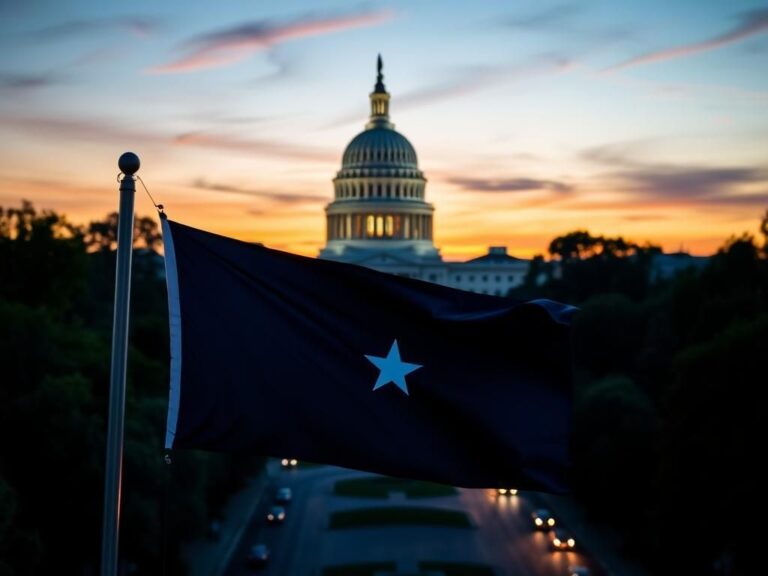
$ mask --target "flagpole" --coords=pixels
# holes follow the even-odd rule
[[[101,576],[117,576],[117,570],[124,434],[124,419],[130,296],[130,286],[133,239],[135,180],[133,174],[138,171],[140,164],[138,156],[130,151],[120,155],[118,165],[123,176],[120,182],[120,198],[117,237],[117,256],[109,406],[105,472],[104,510],[102,537]]]

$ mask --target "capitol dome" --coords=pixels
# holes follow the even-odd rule
[[[394,168],[417,169],[417,159],[415,150],[409,141],[393,128],[375,127],[364,131],[356,136],[347,147],[343,155],[342,165],[343,169],[373,166],[384,168]]]
[[[416,151],[406,137],[396,131],[389,117],[389,95],[383,83],[382,62],[379,55],[377,82],[370,96],[371,116],[363,131],[353,138],[343,153],[341,168],[334,179],[334,200],[326,207],[327,229],[327,243],[319,257],[347,261],[360,261],[373,253],[396,252],[411,259],[439,259],[439,254],[433,244],[432,225],[434,207],[424,200],[426,180],[419,168]]]

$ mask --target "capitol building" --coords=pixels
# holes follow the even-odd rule
[[[363,131],[353,138],[344,151],[341,168],[334,179],[334,200],[326,206],[327,242],[319,254],[320,258],[362,265],[381,271],[484,294],[506,295],[509,290],[523,283],[530,261],[509,256],[505,246],[490,247],[487,254],[465,262],[445,262],[433,242],[434,206],[426,201],[426,178],[419,168],[415,149],[403,135],[396,131],[389,115],[390,95],[384,86],[381,60],[379,56],[377,82],[370,96],[371,116]]]

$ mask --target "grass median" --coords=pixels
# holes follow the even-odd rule
[[[468,517],[464,512],[437,508],[411,507],[376,507],[335,512],[330,516],[329,529],[344,529],[364,527],[392,526],[397,525],[421,525],[466,528],[470,528],[471,524]]]
[[[387,499],[392,492],[403,492],[407,498],[425,498],[457,495],[457,490],[452,487],[428,482],[407,480],[387,477],[368,477],[366,478],[357,478],[337,481],[334,486],[334,494],[341,496]]]

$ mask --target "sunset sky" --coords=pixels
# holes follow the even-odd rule
[[[710,254],[732,234],[755,232],[768,203],[768,3],[743,0],[517,2],[485,1],[313,2],[308,0],[199,2],[171,1],[0,1],[0,206],[17,206],[23,198],[67,214],[76,223],[98,218],[117,208],[116,160],[127,149],[142,157],[141,178],[172,218],[196,227],[313,256],[326,238],[323,208],[332,198],[332,183],[344,148],[366,123],[378,52],[382,54],[393,123],[414,145],[427,180],[427,200],[435,204],[435,243],[450,260],[483,254],[489,245],[507,245],[514,256],[527,257],[545,251],[551,237],[577,229],[661,244],[666,250]],[[153,207],[139,186],[137,213],[150,215]]]

